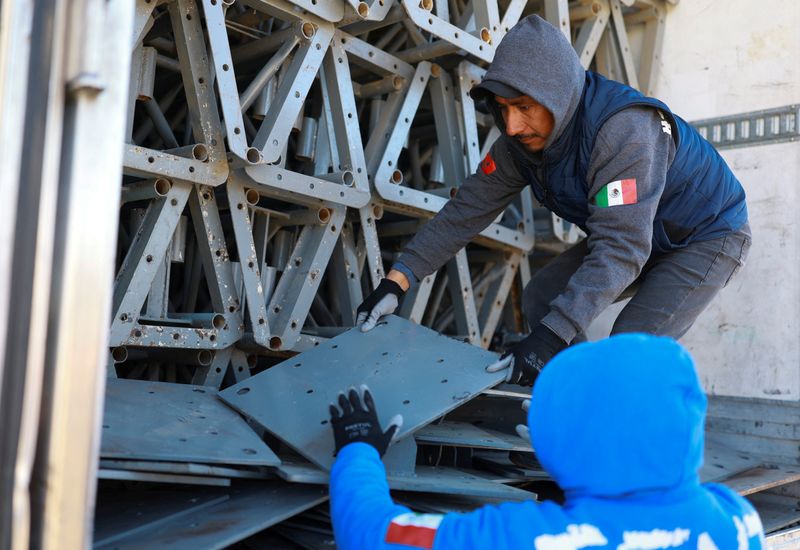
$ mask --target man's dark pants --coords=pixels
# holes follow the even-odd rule
[[[744,264],[751,244],[750,226],[746,224],[742,228],[721,238],[693,243],[683,248],[651,258],[645,265],[640,276],[618,299],[634,295],[618,316],[611,333],[640,332],[679,338],[687,331],[720,290],[725,287]],[[580,266],[588,252],[587,242],[583,240],[554,259],[539,270],[525,288],[523,296],[523,308],[530,326],[535,326],[550,310],[550,302],[563,292],[571,276]],[[580,332],[574,341],[586,340]]]

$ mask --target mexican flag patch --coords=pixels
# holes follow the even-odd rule
[[[623,179],[606,184],[595,196],[594,201],[595,205],[599,207],[607,207],[637,203],[637,188],[635,179]]]
[[[440,514],[426,514],[404,513],[393,518],[388,527],[385,538],[385,542],[389,544],[399,544],[422,549],[432,549],[438,528],[444,516]]]
[[[482,160],[479,166],[481,170],[485,175],[489,175],[496,170],[496,165],[494,160],[491,155],[487,153],[486,157]]]

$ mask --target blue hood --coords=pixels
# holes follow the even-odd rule
[[[702,390],[689,353],[673,339],[640,334],[622,334],[598,342],[575,345],[558,354],[540,374],[534,387],[528,421],[537,458],[571,498],[578,496],[620,497],[655,489],[663,490],[698,483],[697,471],[702,464],[706,398]]]

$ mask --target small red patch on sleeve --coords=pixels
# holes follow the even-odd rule
[[[481,170],[485,175],[489,175],[496,171],[496,165],[491,155],[492,154],[487,153],[486,157],[482,160],[479,166]]]

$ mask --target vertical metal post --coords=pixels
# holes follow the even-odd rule
[[[126,103],[134,10],[131,0],[87,0],[57,4],[67,12],[66,37],[56,27],[52,38],[65,49],[66,86],[65,113],[61,153],[59,205],[55,220],[56,236],[45,365],[45,395],[34,486],[44,489],[37,499],[38,518],[46,511],[48,520],[34,526],[33,545],[45,549],[86,548],[90,545],[104,392],[109,318],[120,195],[119,188],[108,183],[120,180],[126,119]]]

